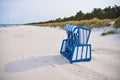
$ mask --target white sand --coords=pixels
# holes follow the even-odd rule
[[[100,35],[105,29],[93,29],[89,43],[91,43],[93,51],[92,52],[92,59],[90,62],[86,62],[82,63],[83,62],[71,64],[67,61],[67,59],[62,56],[59,52],[61,45],[62,41],[66,36],[66,35],[65,31],[57,28],[52,28],[28,26],[17,26],[19,27],[0,28],[0,80],[120,80],[120,34],[111,35],[105,36],[100,36]]]

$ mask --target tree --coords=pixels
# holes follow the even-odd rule
[[[63,20],[60,18],[58,18],[54,21],[59,22]]]
[[[110,7],[112,6],[109,6],[103,9],[98,8],[94,8],[92,12],[86,13],[86,14],[81,11],[77,12],[75,16],[66,17],[62,18],[64,19],[58,18],[54,20],[50,20],[45,22],[39,22],[42,23],[48,23],[52,22],[50,23],[57,22],[67,21],[74,20],[82,20],[91,19],[95,17],[99,18],[100,19],[106,19],[106,18],[110,19],[114,19],[120,17],[120,6],[114,5],[116,6]]]
[[[75,20],[83,20],[84,18],[84,13],[82,11],[78,11],[80,12],[77,12],[75,16]]]
[[[115,10],[115,18],[116,18],[120,17],[120,6],[116,6],[116,4],[114,8]]]
[[[87,19],[92,19],[91,13],[88,13],[84,14],[84,20]]]
[[[98,9],[96,8],[95,7],[91,14],[92,18],[96,17],[102,19],[102,15],[103,15],[102,11],[99,7]]]

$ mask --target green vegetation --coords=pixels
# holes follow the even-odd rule
[[[115,21],[114,26],[116,28],[120,28],[120,17]]]
[[[47,23],[37,24],[33,24],[31,25],[42,26],[54,26],[52,27],[61,26],[62,27],[66,24],[70,24],[78,26],[82,25],[83,26],[87,26],[89,28],[98,27],[103,26],[107,26],[111,24],[109,23],[113,20],[109,19],[103,19],[101,20],[97,18],[92,18],[94,19],[88,20],[74,21],[69,21],[61,22]]]
[[[104,32],[100,35],[104,36],[110,34],[114,34],[118,32],[115,30],[109,30],[111,31]]]
[[[56,20],[51,20],[44,22],[30,23],[30,25],[43,26],[51,26],[55,27],[58,26],[62,27],[66,24],[68,24],[79,25],[79,26],[81,25],[86,26],[90,28],[96,27],[107,26],[111,24],[109,23],[120,16],[120,6],[116,6],[116,5],[112,7],[110,6],[103,9],[98,8],[94,8],[93,11],[92,11],[88,13],[84,13],[81,11],[77,12],[76,15],[68,17],[64,17],[63,19],[59,18],[55,19]],[[119,27],[117,26],[120,25],[120,20],[117,21],[116,19],[115,26],[115,27]]]

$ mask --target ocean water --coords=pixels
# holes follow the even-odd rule
[[[4,28],[11,27],[17,27],[21,24],[0,24],[0,28]]]

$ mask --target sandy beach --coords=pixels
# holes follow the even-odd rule
[[[70,64],[68,60],[60,54],[60,50],[62,41],[66,36],[66,32],[58,27],[57,28],[43,27],[20,25],[21,26],[2,28],[0,28],[0,80],[120,80],[120,34],[106,35],[108,36],[101,36],[101,32],[111,29],[111,27],[109,28],[102,28],[98,29],[96,28],[92,29],[91,36],[89,42],[92,46],[92,60],[89,62],[82,62]]]

